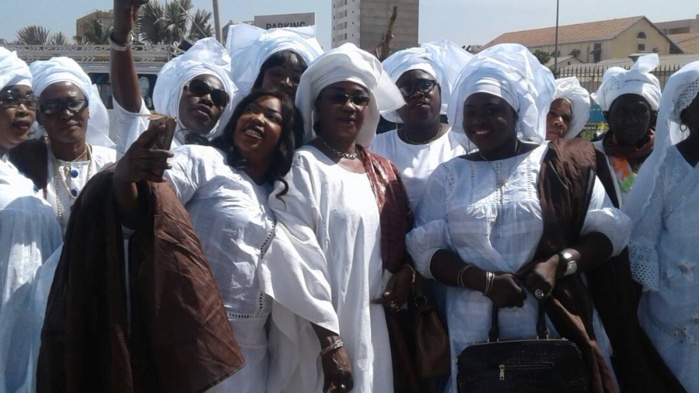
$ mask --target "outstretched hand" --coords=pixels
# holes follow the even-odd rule
[[[166,150],[152,148],[153,144],[161,134],[166,132],[166,127],[163,123],[159,125],[153,125],[138,138],[124,155],[118,162],[115,171],[114,176],[115,180],[124,183],[133,183],[143,180],[151,182],[161,182],[165,181],[163,174],[166,169],[170,169],[171,166],[167,163],[167,159],[173,156],[173,152]]]

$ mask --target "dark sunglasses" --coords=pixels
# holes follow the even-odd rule
[[[207,83],[203,81],[198,79],[194,79],[189,82],[188,89],[190,93],[194,96],[199,97],[210,95],[212,101],[214,105],[220,108],[225,107],[228,103],[230,98],[227,92],[223,90],[219,89],[214,89],[210,87]]]
[[[437,82],[433,80],[423,79],[419,79],[416,83],[412,84],[406,84],[399,86],[399,90],[404,97],[409,97],[414,94],[415,91],[419,91],[423,94],[428,94],[434,89],[437,84]]]
[[[369,96],[363,95],[350,95],[338,92],[334,93],[327,94],[322,97],[333,105],[344,106],[348,101],[352,103],[355,107],[366,107],[371,100]]]
[[[9,90],[11,91],[6,91],[0,92],[0,101],[3,106],[10,108],[15,108],[20,106],[23,104],[28,109],[35,110],[37,106],[38,101],[36,95],[30,94],[22,97],[19,93]]]
[[[68,109],[71,113],[76,114],[86,108],[89,104],[87,100],[83,99],[70,99],[65,101],[57,100],[52,100],[45,103],[39,105],[39,110],[42,114],[47,116],[54,115]]]

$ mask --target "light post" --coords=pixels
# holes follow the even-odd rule
[[[555,37],[554,60],[554,77],[558,77],[558,69],[557,69],[559,53],[558,52],[558,41],[559,19],[559,1],[561,0],[556,0],[556,14]]]
[[[222,43],[222,35],[220,22],[219,13],[218,0],[213,0],[213,9],[215,36],[218,41]]]

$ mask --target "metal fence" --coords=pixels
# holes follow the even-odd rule
[[[572,77],[577,77],[580,82],[581,86],[591,93],[596,91],[601,84],[604,72],[610,67],[608,66],[591,65],[589,66],[580,66],[568,67],[559,71],[557,78]],[[670,76],[682,67],[679,65],[673,64],[671,65],[662,65],[658,67],[653,71],[651,73],[656,76],[659,80],[662,89],[665,85],[665,84]],[[626,65],[625,69],[629,69],[631,67]]]

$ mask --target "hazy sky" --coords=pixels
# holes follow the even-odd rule
[[[555,25],[556,0],[420,0],[419,41],[423,42],[437,39],[448,38],[459,44],[483,44],[506,32],[551,26]],[[61,31],[71,37],[75,35],[75,20],[95,10],[109,10],[114,0],[0,0],[0,13],[3,17],[0,23],[0,37],[11,41],[16,38],[16,31],[22,27],[35,24],[49,28],[53,32]],[[699,2],[684,0],[560,0],[560,25],[608,19],[644,15],[654,22],[660,22],[678,19],[694,19],[699,12]],[[331,0],[219,0],[222,25],[230,20],[237,21],[252,20],[255,15],[308,12],[315,12],[319,40],[324,47],[330,47],[331,15]],[[195,7],[212,10],[212,0],[193,0]]]

